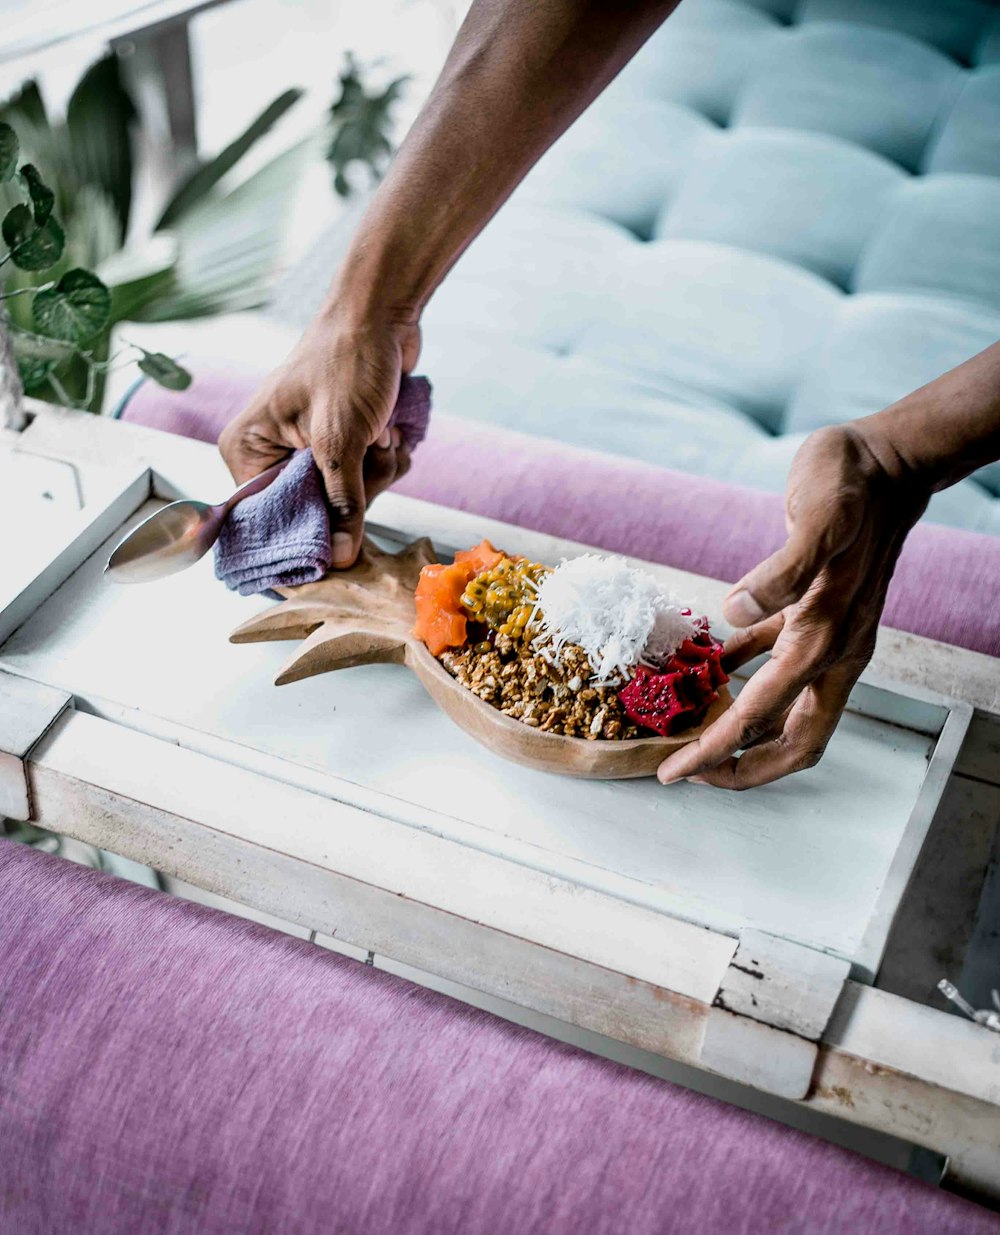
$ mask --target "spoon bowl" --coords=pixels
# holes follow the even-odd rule
[[[194,499],[185,499],[171,503],[153,514],[128,533],[111,554],[104,573],[112,581],[125,584],[149,582],[175,574],[194,564],[212,548],[230,511],[243,499],[261,491],[273,481],[288,462],[282,461],[241,485],[225,502],[214,505]]]

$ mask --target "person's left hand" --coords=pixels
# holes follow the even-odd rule
[[[788,543],[737,583],[725,600],[724,615],[738,629],[724,647],[723,667],[729,672],[768,650],[771,658],[753,674],[732,705],[701,736],[668,757],[657,770],[663,784],[683,779],[736,790],[762,785],[818,763],[846,705],[853,686],[873,654],[878,624],[893,569],[906,535],[926,506],[931,490],[907,471],[870,426],[858,422],[815,431],[801,446],[789,474],[787,506]]]

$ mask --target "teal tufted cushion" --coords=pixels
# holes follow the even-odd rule
[[[686,0],[606,92],[552,149],[458,264],[426,310],[423,365],[434,378],[438,405],[451,413],[763,488],[781,490],[794,452],[810,429],[876,411],[1000,338],[1000,6],[969,0]],[[933,500],[928,518],[1000,534],[1000,467],[994,465]]]

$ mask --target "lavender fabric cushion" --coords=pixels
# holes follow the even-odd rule
[[[398,492],[732,582],[779,546],[785,537],[781,496],[438,415],[426,441]],[[1000,605],[996,602],[1000,572],[1000,538],[922,522],[908,537],[892,583],[883,620],[889,626],[995,656],[1000,655]],[[227,369],[204,368],[189,391],[173,395],[147,383],[130,402],[122,418],[211,442],[247,401],[261,377]]]
[[[0,840],[0,1095],[0,1230],[11,1235],[390,1235],[665,1235],[672,1232],[837,1235],[996,1235],[1000,1221],[982,1209],[798,1132],[558,1044],[301,940]]]

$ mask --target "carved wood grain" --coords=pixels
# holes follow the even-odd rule
[[[229,637],[234,644],[274,640],[302,640],[301,644],[279,670],[275,685],[288,684],[314,675],[369,663],[403,663],[412,670],[434,701],[460,728],[499,756],[542,771],[587,778],[620,779],[653,775],[665,755],[696,738],[732,701],[724,686],[701,725],[676,736],[619,740],[589,740],[536,730],[502,713],[456,681],[413,633],[415,610],[414,593],[421,567],[436,560],[429,539],[418,539],[397,554],[386,553],[367,537],[357,564],[351,570],[332,572],[319,581],[293,588],[278,588],[285,601],[240,625]]]

